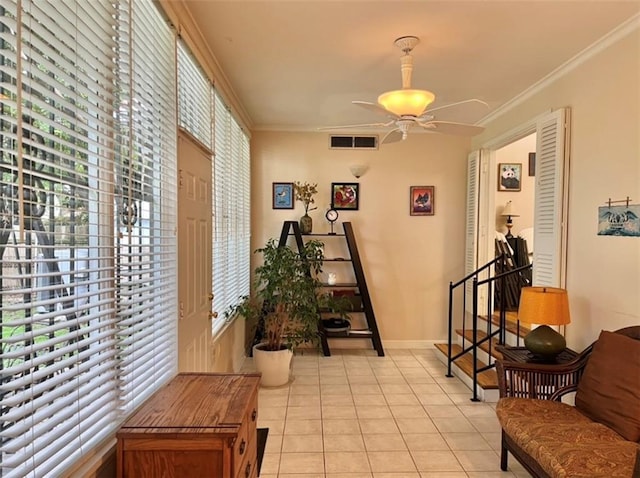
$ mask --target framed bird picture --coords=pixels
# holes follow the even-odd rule
[[[273,182],[272,185],[272,209],[294,209],[293,186],[293,182],[282,183],[284,182]]]
[[[410,216],[425,216],[434,215],[435,186],[410,186]]]

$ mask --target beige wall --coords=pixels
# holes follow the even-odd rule
[[[252,134],[252,249],[259,247],[270,237],[278,237],[284,220],[298,220],[303,213],[302,205],[297,202],[295,210],[272,210],[272,182],[306,181],[318,183],[317,210],[310,213],[314,222],[314,232],[328,232],[329,226],[323,215],[330,204],[330,186],[332,182],[359,182],[361,190],[359,211],[340,211],[339,221],[352,221],[384,346],[394,345],[392,341],[414,341],[417,346],[432,340],[441,340],[446,337],[448,282],[463,277],[466,158],[470,148],[468,139],[433,134],[413,133],[403,142],[384,145],[377,151],[347,150],[329,150],[327,133],[257,132]],[[435,216],[409,216],[409,189],[410,185],[435,185]],[[349,173],[349,166],[356,163],[368,164],[369,170],[358,180]]]
[[[571,141],[567,287],[570,297],[572,322],[567,328],[568,345],[580,350],[597,338],[600,330],[613,330],[626,326],[640,324],[640,238],[597,236],[597,211],[609,198],[613,200],[631,197],[634,204],[640,204],[640,32],[637,30],[596,55],[489,125],[484,133],[472,141],[475,148],[548,110],[566,106],[571,108]]]

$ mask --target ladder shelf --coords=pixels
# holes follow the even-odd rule
[[[374,348],[379,356],[385,356],[373,308],[357,246],[351,222],[342,222],[344,233],[323,233],[301,234],[298,222],[294,221],[284,221],[278,247],[285,247],[289,238],[293,236],[299,251],[303,249],[305,238],[325,237],[330,238],[334,237],[346,242],[349,257],[324,258],[324,262],[334,264],[342,263],[351,265],[356,282],[344,282],[333,284],[324,283],[322,287],[333,290],[352,290],[357,291],[357,295],[360,299],[362,306],[353,310],[352,313],[363,313],[367,325],[366,329],[351,329],[344,331],[328,331],[322,326],[321,315],[324,311],[319,310],[318,321],[322,349],[325,356],[331,356],[328,339],[370,339]]]

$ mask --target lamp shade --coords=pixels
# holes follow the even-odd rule
[[[557,325],[564,325],[570,323],[570,315],[567,291],[565,289],[549,287],[525,287],[521,289],[521,294],[518,315],[518,320],[524,323],[534,324]]]
[[[408,89],[403,89],[385,92],[378,97],[378,102],[386,109],[399,116],[420,116],[424,111],[435,99],[435,95],[431,92],[426,90]]]
[[[512,201],[508,201],[505,206],[500,216],[504,216],[519,217],[519,215],[515,210],[515,209],[512,204]]]

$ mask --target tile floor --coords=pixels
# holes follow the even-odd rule
[[[500,429],[495,415],[494,404],[470,401],[471,392],[458,378],[445,378],[446,367],[437,359],[435,349],[422,350],[386,350],[386,357],[378,357],[373,350],[332,350],[332,357],[324,357],[312,351],[294,357],[293,364],[294,379],[289,385],[270,389],[260,388],[258,426],[270,428],[260,477],[265,478],[458,478],[529,477],[528,473],[510,456],[508,472],[501,472],[499,465]],[[252,361],[248,358],[242,371],[252,371]]]

